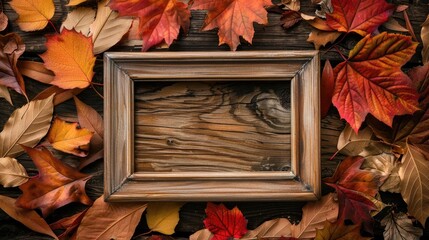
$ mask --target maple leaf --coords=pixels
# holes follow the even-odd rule
[[[219,38],[219,45],[228,44],[231,50],[235,51],[240,43],[239,37],[242,36],[244,40],[251,44],[253,39],[254,31],[253,22],[259,23],[264,25],[268,23],[267,11],[264,7],[272,5],[271,0],[255,0],[251,1],[245,0],[194,0],[191,9],[194,10],[207,10],[208,12],[202,30],[207,31],[215,28],[219,28],[218,34]]]
[[[333,98],[333,103],[339,111],[341,117],[345,119],[357,133],[368,112],[376,118],[391,127],[394,115],[410,114],[418,110],[418,95],[409,77],[401,71],[401,66],[407,62],[414,53],[417,43],[413,43],[410,37],[397,34],[389,34],[384,32],[372,38],[369,34],[355,45],[356,46],[350,51],[348,60],[339,64],[334,69],[336,80],[335,88]]]
[[[69,217],[66,217],[55,222],[49,225],[52,230],[66,230],[57,237],[61,240],[65,240],[70,239],[70,235],[76,231],[80,224],[88,209],[73,215]]]
[[[130,16],[139,17],[139,30],[143,40],[142,51],[146,51],[152,47],[161,43],[164,41],[169,47],[173,41],[177,38],[181,27],[186,32],[188,31],[190,24],[190,12],[187,4],[184,3],[177,0],[147,0],[143,1],[137,0],[112,0],[110,3],[110,8],[119,12],[120,16]]]
[[[384,239],[391,239],[412,240],[419,240],[423,233],[423,229],[414,226],[410,218],[404,213],[396,213],[390,212],[386,217],[381,220],[381,225],[386,227],[383,233]]]
[[[19,16],[17,22],[21,30],[26,31],[31,31],[40,30],[46,27],[50,19],[54,16],[55,8],[53,0],[13,0],[9,3],[12,8],[16,11]]]
[[[326,13],[327,24],[332,28],[340,32],[355,32],[363,36],[370,34],[380,25],[388,20],[389,16],[393,13],[395,6],[391,4],[386,3],[385,0],[332,0],[333,13]]]
[[[96,59],[93,53],[93,46],[92,39],[74,31],[76,30],[69,30],[65,28],[60,32],[62,33],[47,36],[47,41],[46,43],[47,51],[39,56],[43,59],[43,60],[46,67],[54,72],[55,76],[54,80],[50,83],[64,89],[85,88],[89,86],[92,80],[94,74],[93,69]]]
[[[91,204],[92,200],[85,194],[85,183],[92,177],[82,173],[56,159],[46,148],[41,148],[40,150],[22,146],[33,161],[39,172],[39,174],[20,186],[23,193],[17,200],[16,205],[23,208],[31,209],[40,208],[44,216],[46,216],[56,209],[72,202],[80,202],[87,205]]]
[[[0,85],[2,85],[13,89],[17,92],[21,94],[25,95],[25,87],[23,78],[17,67],[17,62],[19,57],[23,54],[25,50],[25,46],[22,41],[21,37],[15,33],[10,33],[6,35],[0,35]]]
[[[324,183],[335,184],[344,188],[361,192],[367,194],[371,196],[375,196],[378,190],[382,183],[381,175],[378,173],[373,171],[360,169],[361,166],[365,159],[365,158],[358,156],[354,157],[348,157],[341,162],[332,177],[326,178],[324,179]]]
[[[227,240],[231,238],[241,238],[247,231],[247,221],[244,217],[240,210],[236,206],[231,210],[227,209],[223,204],[217,205],[209,202],[205,211],[208,217],[204,221],[205,227],[211,231],[214,235],[212,239],[215,240]]]
[[[338,221],[334,223],[332,223],[329,221],[325,221],[323,229],[317,229],[317,234],[315,238],[315,240],[366,240],[372,239],[369,237],[362,237],[360,233],[360,231],[361,225],[346,225],[342,222]]]

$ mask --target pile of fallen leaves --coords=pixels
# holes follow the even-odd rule
[[[333,68],[327,60],[322,75],[322,115],[326,114],[332,103],[348,124],[338,140],[338,152],[344,157],[333,176],[322,180],[335,190],[316,202],[307,203],[302,209],[303,215],[299,224],[293,224],[287,219],[273,219],[252,230],[247,230],[247,221],[238,208],[228,209],[223,205],[207,203],[205,224],[206,228],[192,235],[190,239],[260,239],[269,238],[298,239],[371,239],[376,220],[383,227],[385,239],[419,239],[423,232],[422,228],[429,214],[429,16],[422,26],[419,44],[408,19],[407,6],[395,6],[383,0],[311,0],[318,7],[314,16],[300,13],[300,0],[283,0],[276,6],[269,0],[188,0],[104,0],[99,2],[97,8],[80,7],[87,0],[70,0],[68,5],[72,10],[58,31],[51,21],[56,9],[52,0],[13,0],[8,3],[20,17],[16,21],[22,31],[38,31],[51,26],[56,33],[46,36],[46,52],[40,55],[43,62],[23,61],[18,58],[25,52],[25,46],[17,33],[0,34],[0,97],[12,104],[10,89],[22,95],[29,102],[13,112],[0,133],[0,184],[4,187],[19,187],[23,194],[16,199],[0,195],[0,208],[10,216],[34,231],[62,239],[131,239],[144,211],[149,231],[171,236],[179,220],[179,211],[183,203],[105,203],[102,196],[94,201],[87,196],[84,185],[92,177],[79,171],[92,162],[103,158],[103,119],[96,110],[79,100],[78,94],[90,86],[99,96],[93,80],[96,57],[118,43],[126,34],[128,39],[141,39],[143,52],[163,43],[168,46],[177,40],[181,31],[185,36],[190,26],[191,10],[206,10],[207,14],[202,31],[218,28],[219,44],[226,44],[235,51],[242,40],[251,43],[254,33],[253,23],[268,25],[267,10],[280,9],[283,26],[286,30],[303,20],[313,27],[308,39],[315,47],[337,52],[344,60]],[[84,211],[50,224],[44,219],[57,209],[73,202],[79,202],[89,207]],[[77,109],[78,119],[62,119],[54,114],[54,107],[73,98]],[[23,76],[50,85],[30,101],[27,96]],[[408,212],[402,212],[395,205],[384,203],[379,191],[401,194],[408,207]],[[26,152],[40,172],[31,178],[16,158]],[[421,57],[424,65],[415,67],[404,73],[401,69],[415,53],[418,43],[422,48]],[[81,159],[80,165],[73,167],[54,157],[59,151]],[[353,35],[360,39],[348,53],[338,47],[346,36]],[[8,17],[2,12],[0,16],[0,32],[7,27]],[[403,14],[406,27],[402,26],[393,16],[394,11]],[[163,239],[162,235],[153,235],[151,239]],[[380,32],[380,25],[389,31]]]

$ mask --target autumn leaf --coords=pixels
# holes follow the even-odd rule
[[[6,35],[0,35],[0,85],[2,85],[13,89],[20,94],[26,95],[25,90],[25,86],[23,78],[16,65],[19,57],[23,54],[25,50],[25,46],[20,36],[15,33],[10,33]]]
[[[395,8],[394,5],[386,3],[385,0],[331,0],[333,11],[334,12],[326,14],[327,24],[332,28],[340,32],[355,32],[363,36],[370,34],[380,25],[388,20],[389,17],[393,12]]]
[[[394,155],[390,153],[383,152],[377,155],[373,155],[365,157],[365,160],[361,167],[363,169],[375,171],[378,171],[383,177],[387,177],[383,184],[379,187],[381,191],[387,191],[396,193],[400,193],[400,178],[398,172],[399,166]]]
[[[66,19],[62,24],[60,30],[61,31],[65,28],[69,30],[73,29],[77,32],[82,34],[83,35],[88,37],[89,35],[89,29],[90,25],[94,22],[96,14],[95,10],[91,8],[80,7],[75,9],[67,14],[67,18]]]
[[[177,38],[181,27],[185,33],[188,31],[190,24],[190,12],[188,9],[188,5],[177,0],[149,0],[145,1],[131,0],[112,0],[110,3],[110,8],[119,12],[120,16],[132,16],[140,18],[139,26],[139,30],[142,36],[143,42],[142,51],[146,51],[152,47],[158,45],[164,41],[169,47],[173,41]]]
[[[399,175],[401,179],[401,194],[404,200],[408,205],[408,212],[423,224],[425,223],[429,213],[429,160],[420,149],[410,144],[406,144],[406,152],[403,156],[401,165],[399,169]]]
[[[45,99],[32,101],[18,109],[14,111],[4,126],[3,130],[0,134],[0,157],[15,157],[21,154],[23,151],[19,144],[23,145],[33,147],[44,137],[49,130],[53,112],[53,95]]]
[[[83,219],[77,231],[76,239],[131,239],[144,211],[145,211],[147,205],[142,203],[109,203],[104,201],[104,196],[100,196],[88,210]]]
[[[207,229],[202,229],[189,236],[189,239],[192,240],[211,240],[213,238],[214,234]]]
[[[29,148],[22,146],[31,158],[39,171],[39,174],[20,186],[20,188],[23,193],[16,201],[17,206],[24,208],[31,209],[41,208],[43,216],[47,216],[56,209],[72,202],[80,202],[87,205],[91,204],[92,200],[85,194],[85,183],[92,177],[82,173],[56,159],[46,148],[36,149]]]
[[[22,208],[16,206],[15,203],[16,200],[12,198],[0,195],[0,208],[5,212],[11,217],[16,220],[20,222],[31,230],[53,237],[54,239],[58,239],[54,232],[51,229],[44,219],[39,216],[36,211]]]
[[[360,155],[365,149],[367,147],[371,144],[372,140],[371,139],[373,135],[371,128],[363,128],[357,133],[347,124],[341,133],[338,139],[337,148],[339,152],[347,156],[356,156]]]
[[[240,210],[236,206],[231,210],[227,209],[223,204],[217,205],[209,202],[205,211],[207,216],[204,222],[205,227],[211,231],[214,235],[213,240],[227,240],[231,238],[241,238],[247,231],[247,221],[244,217]]]
[[[404,213],[398,212],[400,213],[396,213],[390,212],[386,217],[381,220],[381,225],[385,227],[383,234],[385,240],[391,240],[400,239],[405,240],[419,240],[423,233],[422,229],[414,226],[410,218]]]
[[[149,229],[163,234],[170,235],[174,233],[174,230],[179,221],[179,211],[183,204],[179,202],[152,202],[148,204],[146,218]]]
[[[294,11],[299,11],[300,9],[300,0],[281,0],[281,2],[284,6],[286,10],[287,9]]]
[[[39,62],[31,61],[18,61],[18,62],[17,66],[21,74],[28,77],[38,81],[42,83],[49,84],[53,81],[55,76],[53,72],[47,69],[46,68],[43,63]]]
[[[16,159],[8,157],[4,157],[6,158],[0,158],[0,184],[4,187],[16,187],[26,182],[29,178],[27,173],[25,169]]]
[[[51,18],[54,16],[55,8],[53,0],[13,0],[9,3],[12,8],[16,11],[19,16],[17,22],[21,30],[26,31],[31,31],[40,30],[46,27]]]
[[[73,96],[77,95],[83,91],[83,89],[77,89],[79,88],[73,89],[67,89],[69,90],[62,89],[56,86],[51,86],[38,93],[33,99],[33,100],[37,100],[44,99],[48,96],[54,95],[54,99],[53,102],[54,106],[56,106],[72,98],[73,98]]]
[[[326,60],[322,73],[321,81],[320,85],[321,91],[320,95],[321,101],[321,117],[324,118],[327,116],[330,107],[332,103],[332,99],[333,91],[335,84],[335,78],[332,67],[329,60]]]
[[[7,102],[9,102],[10,105],[14,105],[13,104],[10,93],[7,87],[0,85],[0,98],[4,98]]]
[[[336,80],[335,88],[333,98],[333,103],[339,111],[341,117],[345,119],[352,127],[356,133],[369,112],[376,118],[391,127],[394,115],[411,114],[418,109],[418,96],[409,77],[401,71],[401,66],[407,62],[414,53],[417,44],[412,42],[410,37],[396,34],[389,34],[384,32],[374,37],[368,35],[356,44],[356,46],[350,51],[348,60],[337,65],[334,69]]]
[[[191,10],[207,10],[208,12],[202,30],[205,31],[211,30],[215,28],[219,28],[218,34],[219,38],[219,45],[228,44],[231,50],[235,51],[240,43],[240,36],[251,45],[254,34],[254,29],[253,24],[254,22],[265,25],[268,23],[267,12],[265,7],[272,5],[271,0],[255,0],[251,1],[245,0],[220,0],[216,1],[194,0],[192,5]]]
[[[47,36],[47,41],[46,43],[47,51],[40,56],[43,60],[46,67],[54,72],[55,76],[54,80],[50,83],[64,89],[85,88],[90,85],[94,74],[93,69],[96,59],[93,53],[93,44],[91,38],[85,36],[73,30],[63,29],[60,34],[56,34]]]
[[[313,43],[315,47],[316,50],[320,49],[320,48],[325,46],[329,43],[334,43],[341,34],[339,32],[331,31],[324,31],[316,29],[312,29],[307,40],[307,42]]]
[[[428,15],[425,21],[422,25],[421,33],[421,37],[423,46],[422,51],[422,60],[424,64],[429,63],[429,15]]]
[[[82,3],[88,1],[86,0],[70,0],[68,4],[66,5],[69,6],[76,6]]]
[[[265,222],[253,230],[250,230],[241,238],[246,239],[256,239],[269,238],[285,236],[291,236],[292,232],[292,225],[288,219],[284,218],[278,218],[276,219],[270,220]],[[335,210],[333,212],[335,215]]]
[[[296,24],[302,20],[301,14],[299,12],[295,11],[288,10],[288,11],[283,12],[281,17],[280,20],[282,22],[282,26],[285,30],[286,29],[293,27]]]
[[[68,123],[58,118],[55,118],[49,131],[47,136],[48,140],[55,149],[78,156],[82,157],[86,156],[89,149],[89,143],[93,133],[87,129],[83,128],[78,128],[78,123]]]
[[[329,221],[325,221],[323,229],[317,229],[317,233],[315,239],[316,240],[366,240],[373,239],[370,237],[362,237],[360,233],[360,231],[361,225],[346,225],[342,222],[338,221],[334,223],[333,223]]]
[[[71,235],[76,231],[80,224],[88,209],[73,215],[69,217],[66,217],[55,222],[49,225],[52,230],[64,230],[64,232],[63,232],[58,236],[60,240],[65,240],[70,239],[70,235]]]
[[[3,11],[1,11],[0,14],[0,31],[4,31],[7,28],[8,24],[8,18],[6,14],[5,15]]]

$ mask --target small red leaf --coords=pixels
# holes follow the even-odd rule
[[[334,91],[335,81],[335,77],[332,66],[331,65],[329,60],[326,60],[322,74],[321,83],[321,116],[322,118],[326,117],[329,109],[332,103],[333,89]]]
[[[212,203],[208,203],[206,210],[207,217],[204,221],[205,227],[209,230],[214,234],[212,240],[227,240],[233,238],[241,238],[247,231],[247,221],[244,217],[240,210],[236,206],[231,210],[227,209],[223,204],[217,205]]]

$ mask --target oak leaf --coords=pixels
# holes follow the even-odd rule
[[[22,208],[16,206],[15,204],[16,200],[12,198],[0,195],[0,208],[5,212],[11,217],[16,220],[20,222],[31,230],[53,237],[54,239],[58,239],[54,232],[51,229],[44,219],[39,216],[36,211]]]
[[[53,112],[53,94],[51,96],[45,99],[32,101],[20,108],[14,111],[4,126],[3,130],[0,134],[0,157],[15,157],[21,154],[23,150],[19,145],[23,145],[33,147],[44,137],[49,130]]]
[[[360,231],[361,225],[346,225],[342,222],[338,221],[334,223],[333,223],[329,221],[325,221],[323,229],[317,229],[317,233],[315,239],[316,240],[366,240],[373,239],[370,237],[362,237],[360,233]]]
[[[46,27],[51,18],[54,16],[55,8],[53,0],[13,0],[9,3],[12,8],[16,11],[19,16],[17,20],[18,25],[22,31],[31,31],[40,30]]]
[[[39,174],[20,186],[23,193],[16,201],[17,206],[29,209],[33,209],[40,208],[42,212],[43,216],[47,216],[56,209],[73,202],[80,202],[87,205],[91,204],[92,200],[86,195],[85,188],[86,181],[87,181],[92,177],[79,172],[75,169],[63,163],[52,155],[46,148],[42,148],[39,150],[23,146],[23,147],[32,160],[39,171]]]
[[[220,0],[216,1],[194,0],[191,9],[194,10],[207,10],[208,12],[202,30],[205,31],[211,30],[215,28],[219,28],[218,34],[219,38],[219,45],[226,43],[234,52],[240,43],[240,36],[251,45],[254,34],[254,30],[253,23],[255,22],[264,25],[268,23],[267,11],[266,11],[265,7],[272,5],[271,0],[255,0],[251,1],[245,0]]]
[[[73,29],[77,32],[83,34],[83,35],[88,37],[89,35],[89,29],[90,25],[94,22],[96,14],[95,10],[91,8],[80,7],[80,8],[75,9],[69,13],[68,12],[66,20],[62,23],[60,30],[61,31],[65,28],[69,30]]]
[[[389,17],[393,12],[395,8],[393,4],[389,4],[384,0],[331,0],[333,11],[334,12],[326,14],[327,24],[332,28],[340,32],[355,32],[363,36],[370,34],[380,25],[388,20]]]
[[[174,233],[174,230],[179,221],[179,211],[183,204],[179,202],[152,202],[148,204],[147,209],[146,218],[149,229],[163,234],[170,235]]]
[[[70,239],[70,236],[74,233],[75,233],[80,224],[88,209],[73,215],[69,217],[66,217],[55,222],[49,225],[52,230],[65,230],[57,237],[61,240],[65,240]]]
[[[247,231],[247,221],[244,217],[240,210],[236,206],[231,210],[227,209],[223,204],[217,205],[209,202],[205,211],[207,215],[206,219],[204,219],[204,223],[205,227],[211,231],[214,235],[212,239],[215,240],[227,240],[231,238],[241,238]]]
[[[376,118],[391,127],[394,115],[410,114],[418,110],[418,95],[412,84],[410,78],[401,71],[401,66],[407,62],[414,53],[417,44],[412,42],[410,37],[396,34],[389,34],[384,32],[374,37],[368,35],[357,43],[355,47],[350,51],[347,61],[340,63],[333,69],[336,76],[336,84],[333,97],[333,103],[339,111],[341,117],[345,119],[357,133],[368,112]]]
[[[144,1],[132,0],[112,0],[110,3],[110,8],[119,12],[120,16],[131,16],[140,18],[139,25],[139,30],[142,36],[143,42],[142,51],[146,51],[152,47],[158,45],[164,41],[169,47],[178,36],[181,28],[183,29],[185,33],[188,31],[190,24],[190,12],[187,4],[184,3],[177,0],[148,0]]]
[[[58,118],[55,118],[49,131],[47,137],[48,141],[51,143],[52,147],[63,152],[72,154],[78,156],[82,157],[86,156],[89,149],[89,144],[92,137],[93,133],[87,129],[83,128],[78,128],[78,123],[68,123]]]
[[[144,211],[148,205],[141,203],[109,203],[104,201],[104,196],[100,196],[88,210],[81,222],[76,235],[76,239],[131,239]]]
[[[25,169],[16,159],[8,157],[4,157],[6,158],[0,158],[0,184],[4,186],[5,187],[16,187],[28,181],[28,175]]]
[[[10,33],[6,35],[0,35],[0,62],[3,64],[0,64],[0,85],[8,87],[13,89],[20,94],[26,95],[25,90],[25,86],[23,78],[17,67],[17,62],[19,57],[23,54],[25,50],[25,46],[22,41],[21,37],[15,33]]]
[[[47,36],[47,41],[46,43],[47,51],[39,56],[43,59],[43,60],[46,67],[54,72],[55,76],[54,80],[50,83],[64,89],[85,88],[89,86],[92,80],[94,74],[93,69],[96,59],[93,53],[93,46],[92,39],[81,34],[73,30],[63,29],[60,34],[56,34]]]
[[[404,213],[398,212],[400,213],[395,213],[391,212],[385,217],[381,220],[381,225],[385,227],[383,234],[385,240],[391,240],[398,239],[409,240],[419,240],[423,233],[423,229],[414,226],[410,218]]]
[[[0,14],[0,31],[4,31],[7,27],[8,23],[8,18],[6,14],[5,15],[3,11],[1,11]]]

